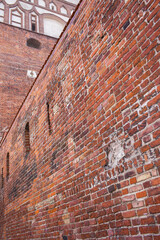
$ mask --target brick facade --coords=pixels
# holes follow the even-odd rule
[[[0,142],[4,134],[8,131],[8,130],[17,112],[30,88],[35,78],[34,74],[38,74],[48,56],[57,40],[57,39],[46,36],[14,27],[1,23],[0,24],[0,73],[1,71],[0,80]],[[40,45],[38,49],[27,45],[27,40],[34,39],[39,40]]]
[[[0,0],[0,22],[2,22],[28,30],[32,30],[39,33],[47,35],[45,31],[44,24],[44,20],[46,17],[52,19],[57,20],[57,21],[62,23],[63,27],[65,26],[72,14],[75,9],[76,5],[78,4],[78,0],[73,1],[57,0],[33,0],[27,1],[29,0],[14,0],[10,1],[6,0]],[[34,24],[35,22],[35,27],[33,30],[32,25],[32,16],[34,16],[35,19]],[[56,29],[54,29],[51,35],[49,33],[49,36],[53,36],[55,37],[54,33]]]
[[[158,29],[159,25],[158,8],[158,0],[121,1],[83,0],[39,75],[32,89],[29,93],[1,147],[0,172],[3,167],[3,187],[0,193],[1,208],[0,233],[1,239],[61,239],[76,240],[80,239],[131,240],[158,240],[160,236],[159,230],[160,218],[160,185],[159,128],[160,124],[159,117],[159,62]],[[7,179],[7,153],[9,153],[9,178]]]

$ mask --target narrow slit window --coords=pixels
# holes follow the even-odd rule
[[[26,125],[25,130],[25,145],[26,153],[27,155],[30,151],[30,138],[29,125],[29,121]]]
[[[3,169],[2,167],[1,178],[1,188],[5,187],[4,186],[4,180],[3,173]]]
[[[10,168],[9,164],[10,166],[9,159],[9,153],[7,153],[6,166],[6,178],[8,182],[9,176],[9,166]]]
[[[47,118],[49,131],[49,134],[51,134],[52,130],[51,132],[51,128],[50,115],[50,107],[48,101],[47,104]]]
[[[32,31],[36,31],[36,27],[35,23],[32,23]]]

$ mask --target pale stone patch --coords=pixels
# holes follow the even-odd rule
[[[55,197],[53,196],[49,198],[48,198],[45,200],[40,202],[35,205],[35,209],[38,209],[45,206],[50,205],[55,203]]]
[[[55,114],[59,112],[59,106],[56,104],[53,108],[54,115]]]
[[[27,77],[32,78],[36,78],[37,76],[37,75],[36,71],[31,70],[27,70]]]
[[[62,218],[65,224],[70,224],[70,218],[67,207],[64,211],[64,216],[63,214]]]
[[[123,143],[117,138],[115,138],[111,144],[110,144],[108,156],[109,161],[109,165],[112,167],[116,166],[118,161],[124,157],[125,155],[123,147]]]

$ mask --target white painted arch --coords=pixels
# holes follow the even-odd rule
[[[60,35],[64,28],[66,24],[66,22],[59,18],[53,15],[44,15],[43,18],[44,34],[57,38],[59,38]]]

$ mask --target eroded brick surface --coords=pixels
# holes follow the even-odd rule
[[[159,239],[160,210],[159,205],[160,188],[159,183],[159,169],[160,165],[159,152],[158,130],[160,125],[157,114],[159,110],[159,94],[158,29],[159,25],[158,10],[158,1],[121,1],[83,0],[74,16],[42,71],[13,124],[1,148],[1,164],[0,169],[4,167],[4,188],[0,191],[1,206],[1,239],[85,239],[130,240]],[[25,126],[29,122],[30,136],[30,151],[26,156],[25,145]],[[10,155],[10,176],[7,183],[6,179],[6,156],[8,151]],[[47,102],[49,106],[50,127],[48,123]]]

